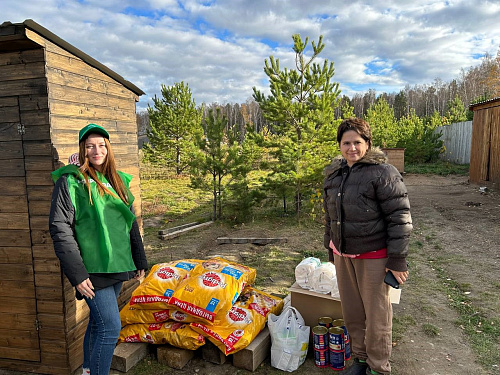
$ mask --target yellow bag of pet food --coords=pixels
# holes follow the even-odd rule
[[[185,323],[189,323],[195,321],[196,319],[189,315],[181,311],[174,309],[157,310],[143,309],[139,309],[130,306],[130,303],[126,304],[120,312],[120,316],[123,327],[128,324],[147,323],[160,323],[169,320]]]
[[[167,309],[163,310],[151,310],[139,309],[130,306],[130,303],[128,303],[120,310],[120,315],[122,327],[129,324],[146,323],[157,323],[164,322],[170,319],[170,310]]]
[[[141,324],[130,324],[122,328],[118,342],[145,342],[153,344],[169,344],[182,349],[195,350],[204,345],[205,341],[204,337],[200,334],[196,332],[187,324],[169,321],[163,323]]]
[[[130,302],[130,306],[136,309],[140,309],[163,310],[169,308],[168,303],[171,296],[177,287],[193,270],[200,262],[199,260],[189,259],[167,262],[154,265],[145,280],[133,292]]]
[[[276,314],[280,314],[284,303],[281,298],[275,297],[251,287],[246,287],[238,300],[230,310],[221,319],[217,319],[217,324],[211,326],[200,323],[191,323],[191,327],[197,332],[204,335],[220,349],[225,355],[232,354],[248,346],[260,332],[264,328],[267,317],[270,313]]]
[[[171,307],[182,311],[194,317],[199,321],[203,323],[213,324],[218,313],[225,314],[233,305],[243,289],[247,284],[255,280],[256,270],[251,268],[234,263],[221,258],[212,258],[197,265],[192,271],[189,277],[182,281],[172,295],[169,301]]]

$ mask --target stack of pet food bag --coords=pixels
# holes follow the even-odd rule
[[[157,264],[152,269],[147,277],[133,293],[129,303],[121,311],[122,328],[119,342],[146,342],[154,344],[168,344],[185,349],[194,350],[205,344],[205,337],[212,342],[226,355],[234,353],[246,347],[259,333],[264,327],[269,313],[280,314],[283,307],[283,300],[251,287],[255,280],[257,270],[217,257],[207,260],[187,259]]]

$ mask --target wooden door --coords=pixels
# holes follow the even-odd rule
[[[38,330],[33,258],[27,192],[23,145],[23,128],[20,120],[19,101],[18,97],[0,97],[0,186],[2,193],[0,209],[0,359],[11,359],[29,361],[40,361],[40,346]]]
[[[497,183],[500,183],[500,106],[496,106],[491,109],[491,117],[490,138],[489,143],[490,147],[489,156],[489,181]]]

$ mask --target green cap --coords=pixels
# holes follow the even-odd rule
[[[79,135],[79,142],[80,142],[86,138],[89,134],[93,133],[97,133],[103,136],[109,140],[109,135],[107,131],[102,127],[96,124],[91,123],[86,126],[80,130]]]

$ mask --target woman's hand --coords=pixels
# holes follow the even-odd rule
[[[76,286],[76,288],[82,295],[83,296],[91,299],[95,297],[95,294],[93,290],[94,288],[89,278],[87,278],[81,283]]]
[[[391,271],[394,276],[400,285],[404,284],[404,283],[407,279],[409,275],[409,271],[396,271],[386,268],[385,271]]]
[[[136,270],[135,272],[134,279],[138,279],[142,278],[145,274],[145,270],[143,269],[139,270]]]

